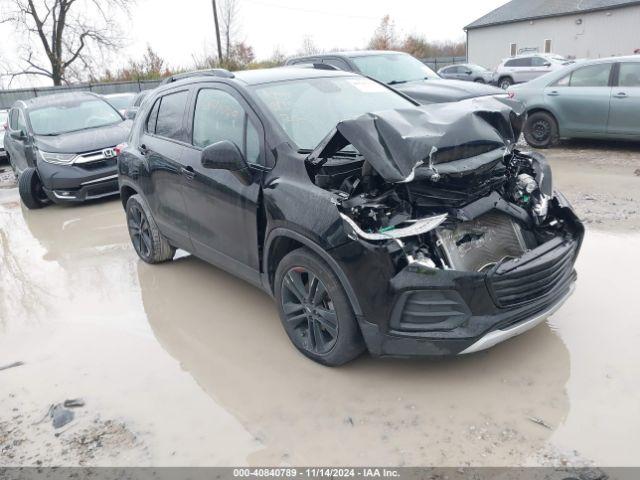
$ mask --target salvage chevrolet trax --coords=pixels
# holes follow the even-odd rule
[[[16,102],[9,114],[8,131],[5,137],[5,145],[11,165],[18,178],[19,191],[23,204],[30,209],[40,208],[51,203],[74,203],[118,194],[115,146],[127,138],[131,122],[125,121],[118,111],[100,96],[86,92],[74,92],[34,98],[30,100]]]
[[[286,68],[237,72],[215,71],[171,82],[154,91],[136,118],[128,143],[119,147],[119,183],[133,246],[142,260],[153,264],[171,259],[180,247],[268,291],[275,299],[286,334],[301,353],[324,365],[340,365],[357,357],[365,348],[377,356],[437,356],[476,352],[527,330],[555,311],[572,292],[576,276],[574,265],[584,230],[564,197],[553,190],[551,172],[543,157],[514,150],[523,119],[506,98],[486,98],[420,107],[381,83],[347,72]]]

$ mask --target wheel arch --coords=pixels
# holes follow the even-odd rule
[[[123,183],[121,182],[119,190],[120,190],[120,195],[122,204],[125,209],[127,202],[131,196],[141,193],[136,188],[127,182]]]
[[[268,289],[269,293],[273,295],[274,288],[275,272],[279,263],[285,255],[294,250],[305,246],[318,255],[331,269],[336,275],[340,281],[348,297],[356,316],[363,316],[362,310],[354,291],[346,275],[342,269],[332,256],[323,248],[319,245],[298,232],[280,227],[272,230],[265,241],[263,263],[263,272],[265,285]]]

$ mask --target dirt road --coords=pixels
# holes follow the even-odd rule
[[[51,207],[37,212],[23,209],[8,177],[0,190],[0,466],[15,465],[442,465],[637,465],[640,454],[640,307],[640,175],[640,148],[631,146],[568,144],[548,152],[557,183],[587,222],[588,234],[578,263],[579,281],[575,295],[546,324],[487,352],[443,361],[375,359],[365,357],[341,369],[325,369],[297,354],[282,331],[273,302],[261,291],[186,254],[174,262],[152,267],[139,261],[130,245],[118,200],[71,208]],[[49,406],[80,397],[85,406],[70,409],[74,420],[58,429],[53,428]]]

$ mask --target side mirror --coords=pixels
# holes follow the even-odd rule
[[[137,112],[137,108],[131,108],[126,110],[125,111],[125,119],[131,120],[135,119]]]
[[[24,140],[26,137],[26,132],[25,134],[24,130],[13,130],[15,131],[10,131],[10,137],[17,140]]]
[[[550,67],[551,65],[551,63],[549,62],[545,62],[543,65],[546,67]]]
[[[465,73],[467,75],[471,75],[472,73],[472,71],[470,70],[466,70]]]
[[[227,170],[235,176],[245,185],[251,184],[252,180],[252,176],[247,163],[242,153],[234,142],[224,140],[208,146],[202,151],[201,158],[201,163],[204,168],[213,169]]]

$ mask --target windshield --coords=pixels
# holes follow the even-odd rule
[[[122,121],[122,117],[104,100],[94,98],[71,101],[66,103],[47,106],[29,111],[29,118],[34,134],[39,135],[54,135],[114,124]]]
[[[119,110],[123,110],[132,105],[134,99],[136,95],[132,93],[132,94],[117,95],[111,96],[105,96],[105,99],[115,108]]]
[[[400,95],[369,79],[362,77],[329,77],[298,80],[254,86],[255,92],[274,116],[279,124],[300,149],[312,151],[320,142],[339,122],[356,117],[368,112],[404,108],[413,108],[414,104]]]
[[[391,85],[427,79],[435,79],[440,78],[436,73],[427,66],[415,58],[408,54],[388,54],[357,57],[352,57],[352,60],[363,74],[384,83]]]

